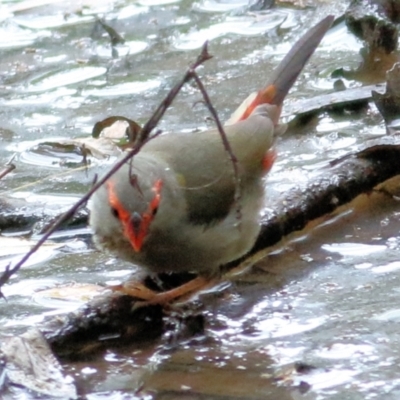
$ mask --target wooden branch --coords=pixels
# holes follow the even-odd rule
[[[330,213],[340,206],[348,203],[361,194],[370,192],[378,185],[400,173],[400,145],[379,145],[335,160],[315,178],[302,188],[292,190],[285,194],[283,198],[273,206],[275,211],[263,219],[261,233],[250,255],[267,248],[289,234],[302,229],[312,220]],[[58,317],[45,327],[45,335],[57,355],[70,358],[84,356],[102,348],[128,343],[133,344],[144,339],[159,337],[167,329],[164,325],[165,311],[158,306],[138,308],[133,298],[116,293],[110,293],[102,297],[97,298],[63,320]],[[189,324],[196,330],[202,327],[201,317],[192,315]],[[233,268],[242,259],[225,268]],[[179,279],[179,273],[172,276]],[[169,278],[162,277],[170,284]],[[176,287],[183,282],[175,282]]]
[[[294,189],[285,194],[284,199],[272,205],[274,212],[264,217],[262,221],[262,229],[257,241],[251,252],[252,254],[275,244],[290,233],[303,229],[310,221],[328,214],[339,207],[348,203],[361,194],[370,192],[379,184],[395,176],[400,174],[400,145],[377,145],[356,153],[348,155],[338,160],[332,161],[329,167],[321,171],[321,176],[310,182],[305,187]]]

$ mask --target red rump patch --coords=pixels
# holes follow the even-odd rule
[[[277,153],[276,153],[275,149],[270,149],[265,155],[263,159],[263,168],[266,174],[271,169],[277,157]]]
[[[252,113],[257,106],[263,104],[272,104],[272,102],[276,94],[276,87],[273,85],[269,85],[269,86],[263,89],[258,92],[255,98],[252,102],[247,108],[242,115],[239,120],[240,121],[247,119]],[[275,124],[278,121],[274,121]]]

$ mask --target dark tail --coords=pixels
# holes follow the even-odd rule
[[[280,105],[282,104],[287,94],[307,62],[321,41],[327,31],[332,25],[334,18],[333,16],[328,16],[321,21],[307,32],[298,40],[285,57],[274,72],[267,86],[272,85],[275,87],[276,92],[270,104]]]

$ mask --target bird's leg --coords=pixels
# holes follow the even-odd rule
[[[206,287],[213,282],[212,280],[199,276],[175,288],[162,292],[156,292],[148,288],[143,284],[136,281],[132,281],[119,285],[112,286],[111,289],[139,299],[144,302],[138,306],[146,305],[161,304],[166,304],[171,302],[186,295],[190,295]]]
[[[146,301],[146,304],[166,304],[181,297],[185,295],[190,295],[200,290],[205,288],[212,283],[212,280],[199,276],[177,287],[160,293],[156,293],[154,297]]]
[[[143,284],[137,281],[129,281],[122,284],[110,286],[110,290],[121,292],[126,295],[137,298],[140,300],[145,301],[151,300],[158,293],[148,288]]]

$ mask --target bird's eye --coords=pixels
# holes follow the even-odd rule
[[[157,214],[158,210],[158,207],[154,207],[153,209],[152,207],[151,213],[153,217]]]
[[[117,208],[113,207],[111,207],[111,213],[115,218],[119,219],[119,212]]]

